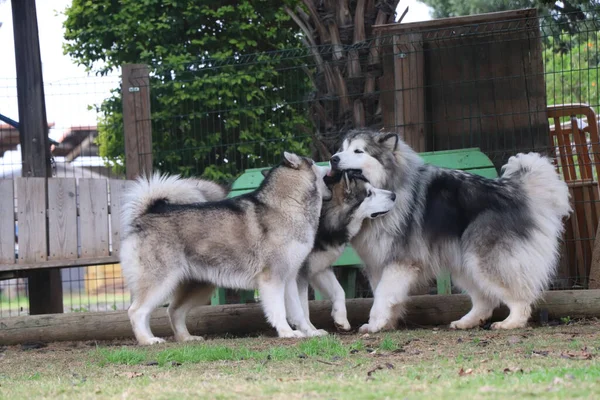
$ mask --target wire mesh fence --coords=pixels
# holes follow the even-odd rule
[[[331,45],[256,54],[230,54],[219,57],[200,57],[194,63],[150,65],[149,81],[151,114],[149,120],[141,120],[151,126],[153,167],[157,170],[231,183],[247,168],[264,167],[277,163],[283,150],[294,151],[325,161],[336,150],[345,131],[360,125],[397,132],[419,152],[479,147],[499,170],[509,157],[519,152],[536,151],[555,157],[558,170],[571,187],[575,212],[567,224],[557,276],[552,283],[552,289],[587,288],[589,281],[592,248],[600,214],[597,177],[599,137],[595,113],[600,106],[598,69],[600,64],[599,40],[600,22],[594,18],[560,24],[553,20],[523,14],[509,19],[474,20],[453,26],[452,20],[381,27],[372,39],[351,46]],[[55,176],[76,177],[89,173],[98,178],[123,177],[125,170],[122,99],[116,78],[92,78],[58,93],[47,89],[47,104],[69,97],[79,104],[94,105],[95,133],[81,132],[82,140],[72,145],[81,149],[57,161],[69,166]],[[65,312],[126,309],[130,302],[118,264],[62,269]],[[0,317],[27,313],[27,284],[24,278],[0,281]],[[366,280],[359,276],[356,295],[364,298],[372,295]],[[103,94],[99,101],[82,98],[91,87]],[[78,135],[75,128],[60,123],[64,138]],[[19,161],[4,155],[0,160],[2,167]],[[0,130],[0,143],[9,142],[12,134]],[[16,104],[16,93],[4,96]],[[83,161],[93,161],[95,166],[83,166]],[[18,176],[4,172],[3,179]],[[128,86],[139,87],[139,79]],[[571,107],[554,106],[573,103]]]

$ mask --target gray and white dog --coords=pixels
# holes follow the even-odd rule
[[[450,269],[454,283],[469,293],[473,304],[470,312],[460,319],[451,323],[450,328],[465,329],[475,327],[491,317],[493,309],[503,301],[511,311],[505,320],[493,324],[492,329],[511,329],[525,326],[531,313],[531,306],[540,296],[554,273],[558,255],[559,238],[563,230],[563,220],[571,211],[567,185],[560,179],[551,162],[537,153],[519,154],[510,158],[499,178],[489,179],[467,173],[424,164],[423,160],[395,134],[365,130],[354,130],[347,133],[340,150],[330,160],[333,170],[360,170],[373,186],[394,191],[397,195],[396,207],[385,217],[366,221],[358,234],[352,241],[352,245],[364,262],[374,294],[374,302],[368,323],[360,328],[359,332],[375,332],[393,327],[405,310],[404,306],[410,289],[415,285],[434,278],[441,270]]]
[[[259,289],[263,308],[268,321],[273,325],[280,337],[300,337],[327,334],[313,328],[308,321],[298,321],[297,330],[292,330],[286,319],[286,308],[303,315],[296,280],[299,269],[313,247],[323,199],[332,196],[323,179],[330,169],[317,166],[312,160],[286,152],[282,163],[274,168],[256,191],[238,197],[218,201],[198,202],[198,192],[189,189],[198,182],[156,175],[149,179],[140,178],[129,188],[123,215],[124,230],[121,253],[121,263],[127,284],[132,294],[133,302],[128,312],[136,338],[140,344],[153,344],[165,341],[152,335],[149,323],[151,311],[170,298],[168,314],[177,341],[202,340],[201,336],[191,336],[186,326],[186,315],[195,305],[206,304],[215,286],[238,289]]]
[[[332,317],[337,328],[346,331],[351,329],[347,316],[344,291],[334,274],[331,266],[340,256],[351,239],[357,234],[365,219],[372,219],[386,214],[393,208],[396,196],[394,192],[378,189],[371,186],[364,176],[351,172],[344,172],[325,177],[325,181],[332,194],[331,200],[323,202],[318,229],[313,249],[307,258],[299,273],[298,280],[298,288],[304,311],[304,317],[309,320],[308,291],[309,281],[312,287],[320,291],[324,296],[332,301]]]

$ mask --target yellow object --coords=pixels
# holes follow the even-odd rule
[[[124,281],[121,269],[120,264],[109,264],[105,265],[100,265],[88,267],[85,274],[85,290],[88,295],[95,295],[101,292],[104,293],[122,293],[124,290]]]

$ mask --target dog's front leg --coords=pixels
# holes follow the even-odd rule
[[[336,328],[342,331],[349,331],[351,327],[348,321],[347,316],[345,293],[342,287],[336,278],[332,269],[328,267],[327,269],[316,274],[311,277],[311,284],[316,288],[322,292],[324,296],[332,301],[332,315]]]
[[[285,298],[285,303],[288,321],[307,336],[322,336],[327,335],[327,331],[320,329],[315,329],[306,316],[301,303],[296,279],[291,279],[286,283]]]
[[[286,311],[285,298],[286,286],[284,281],[274,277],[269,274],[265,274],[259,278],[258,283],[261,302],[265,315],[269,323],[277,330],[278,336],[284,338],[305,337],[304,333],[298,330],[292,330],[286,319]]]
[[[398,318],[403,316],[405,312],[405,303],[408,298],[409,291],[417,278],[417,269],[413,264],[395,263],[386,266],[383,270],[380,278],[374,291],[374,302],[370,313],[369,322],[363,325],[359,330],[360,333],[374,333],[386,329],[393,329],[396,323]]]

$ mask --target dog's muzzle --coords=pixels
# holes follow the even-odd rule
[[[335,169],[339,169],[340,156],[335,155],[331,157],[330,162],[332,170]]]

